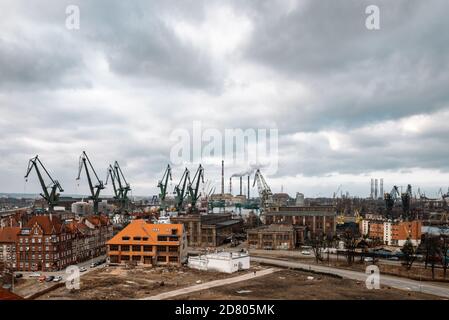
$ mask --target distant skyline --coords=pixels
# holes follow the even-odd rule
[[[191,130],[193,122],[198,121],[216,130],[258,128],[278,128],[278,171],[266,178],[273,192],[304,193],[306,197],[331,196],[342,184],[342,191],[361,197],[370,196],[370,178],[384,178],[384,191],[390,191],[393,185],[418,187],[430,197],[436,197],[440,188],[447,192],[449,185],[449,26],[449,2],[442,0],[419,1],[415,0],[351,0],[342,2],[302,0],[238,1],[199,0],[175,1],[110,1],[4,0],[0,3],[0,139],[0,193],[40,193],[40,188],[34,171],[26,184],[24,178],[28,160],[37,153],[54,178],[59,180],[67,194],[88,194],[86,179],[76,182],[79,156],[83,150],[87,152],[101,179],[106,180],[106,167],[117,159],[132,188],[132,194],[142,196],[158,194],[157,184],[170,160],[170,153],[173,143],[168,138],[173,131],[180,128]],[[221,191],[221,158],[217,157],[205,167],[205,178]],[[365,7],[376,4],[380,9],[380,30],[367,30]],[[80,30],[66,29],[66,8],[69,4],[80,8]],[[228,192],[229,176],[248,169],[247,165],[225,163],[225,191]],[[185,164],[174,167],[172,187],[178,182]],[[186,164],[194,173],[196,164]],[[109,185],[104,194],[112,193]]]

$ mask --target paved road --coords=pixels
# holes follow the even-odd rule
[[[163,293],[153,296],[140,299],[142,300],[160,300],[172,298],[176,296],[187,294],[215,287],[221,286],[252,279],[270,274],[280,270],[275,268],[271,268],[258,271],[255,274],[251,272],[243,275],[230,278],[212,281],[188,287],[176,290]]]
[[[420,292],[447,298],[449,298],[449,286],[440,285],[417,281],[414,280],[386,275],[384,277],[381,273],[380,279],[381,285],[384,285],[403,290]],[[319,266],[305,263],[280,260],[267,258],[263,258],[251,256],[251,260],[256,262],[269,263],[269,264],[283,267],[296,268],[334,274],[346,278],[365,282],[368,275],[362,272],[347,270],[324,266]]]

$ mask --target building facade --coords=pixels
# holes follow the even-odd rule
[[[243,220],[239,219],[232,219],[232,214],[208,214],[206,215],[193,214],[189,215],[186,215],[170,218],[173,223],[179,223],[184,225],[186,233],[187,245],[193,247],[215,247],[231,240],[234,234],[242,232],[243,224]]]
[[[303,241],[305,228],[286,224],[272,224],[248,230],[247,235],[248,247],[254,249],[278,250],[280,249],[287,250],[291,250],[297,247],[297,245]]]
[[[322,234],[332,236],[336,233],[337,219],[335,208],[332,206],[290,206],[286,207],[280,207],[272,208],[265,213],[265,224],[269,225],[272,224],[290,224],[296,226],[306,227],[308,234],[306,234],[306,238],[310,238],[311,235],[317,235]]]
[[[415,245],[419,245],[421,240],[422,230],[422,223],[420,220],[406,221],[391,221],[371,220],[365,219],[361,222],[363,234],[372,239],[378,239],[387,245],[394,246],[403,246],[408,239]]]
[[[120,232],[107,242],[107,250],[108,259],[110,264],[139,264],[156,266],[159,265],[172,265],[179,266],[186,261],[187,255],[187,245],[186,236],[183,224],[150,224],[142,219],[134,220]]]
[[[17,266],[16,247],[18,236],[20,232],[20,227],[4,227],[0,229],[0,260],[3,264],[4,268],[11,270],[15,270]]]

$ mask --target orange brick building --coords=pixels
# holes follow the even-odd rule
[[[381,239],[384,243],[388,245],[392,245],[403,246],[409,238],[413,244],[417,246],[420,242],[422,233],[421,229],[422,227],[422,222],[418,220],[410,221],[395,221],[363,220],[362,222],[363,230],[366,231],[362,234],[366,234],[372,239]],[[368,228],[365,228],[367,224]]]
[[[186,237],[183,224],[150,224],[143,220],[133,220],[133,221],[113,238],[107,242],[108,251],[107,249],[108,259],[110,264],[130,264],[159,265],[174,265],[179,266],[187,260],[187,248]]]

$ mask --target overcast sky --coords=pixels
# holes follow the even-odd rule
[[[34,173],[27,184],[23,180],[29,158],[38,154],[53,176],[60,181],[67,193],[87,193],[86,180],[76,181],[79,154],[85,149],[101,177],[105,180],[107,164],[118,160],[136,195],[151,195],[157,192],[156,186],[168,162],[173,142],[167,139],[176,128],[191,128],[193,121],[200,121],[205,126],[222,130],[226,128],[278,128],[279,170],[266,178],[275,193],[283,190],[293,195],[298,191],[308,196],[331,196],[340,184],[353,195],[369,196],[370,178],[384,178],[386,192],[395,184],[419,186],[430,196],[435,196],[440,187],[447,191],[449,180],[449,3],[445,0],[419,1],[406,0],[384,1],[287,0],[255,1],[129,1],[0,0],[0,192],[40,193]],[[380,8],[380,30],[367,30],[365,8],[372,3]],[[71,4],[78,5],[80,10],[80,30],[66,29],[66,7]],[[214,165],[206,165],[205,178],[220,189],[220,157]],[[179,179],[184,166],[174,167],[173,186]],[[246,168],[235,165],[226,169],[226,176]]]

